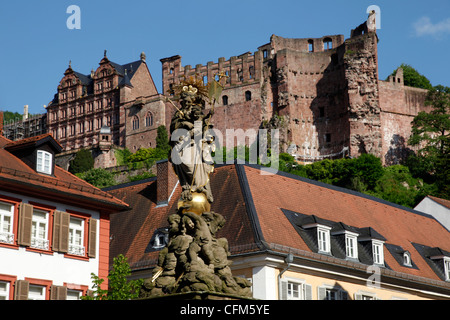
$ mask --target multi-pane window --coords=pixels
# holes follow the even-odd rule
[[[318,244],[318,248],[319,252],[328,253],[330,252],[330,231],[328,228],[318,227],[317,230]]]
[[[14,243],[13,224],[13,212],[14,206],[6,203],[0,202],[0,242],[7,243],[11,244]]]
[[[52,159],[52,154],[48,152],[42,150],[38,150],[37,153],[37,158],[36,171],[43,173],[50,174],[52,173],[51,167]]]
[[[48,232],[48,212],[42,211],[43,210],[34,209],[33,212],[32,222],[31,239],[31,247],[38,249],[47,250],[49,249]]]
[[[378,242],[373,242],[372,245],[373,256],[373,260],[374,264],[384,264],[383,249],[383,244]]]
[[[132,129],[135,130],[139,129],[139,118],[136,116],[134,116],[132,120]]]
[[[153,126],[153,117],[152,113],[148,112],[145,119],[145,125],[148,127]]]
[[[84,219],[73,217],[71,217],[69,227],[69,253],[71,254],[85,256],[84,237]]]
[[[46,288],[45,286],[35,285],[30,285],[32,284],[29,285],[28,300],[45,300],[46,298]]]
[[[346,255],[348,258],[352,258],[356,259],[358,258],[357,241],[357,236],[355,235],[346,234],[345,238],[346,250]]]
[[[297,300],[301,299],[301,283],[289,282],[287,284],[287,299],[290,300]]]
[[[9,282],[1,281],[0,282],[0,300],[9,300],[9,296],[10,284]]]

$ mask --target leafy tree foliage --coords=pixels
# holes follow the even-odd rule
[[[80,149],[82,150],[78,151],[75,157],[70,163],[69,172],[74,173],[72,174],[81,173],[87,171],[93,168],[94,164],[94,160],[90,151],[85,149]]]
[[[3,113],[4,118],[4,122],[8,122],[12,120],[19,119],[21,120],[23,116],[23,115],[17,112],[5,111]]]
[[[301,176],[310,179],[334,185],[372,195],[379,198],[402,205],[409,207],[414,207],[422,198],[433,190],[433,185],[425,183],[420,178],[414,177],[406,166],[399,165],[383,168],[380,159],[370,154],[363,154],[357,158],[351,159],[321,160],[312,164],[304,165],[298,164],[293,157],[285,153],[281,153],[279,159],[279,164],[280,170]]]
[[[157,128],[156,146],[156,150],[158,150],[158,152],[159,156],[167,158],[171,149],[169,142],[169,139],[166,127],[162,125]]]
[[[127,262],[127,258],[121,254],[113,259],[113,268],[108,276],[109,287],[108,290],[101,289],[101,284],[105,281],[93,273],[90,274],[93,281],[94,295],[92,296],[83,296],[82,300],[129,300],[138,298],[140,289],[143,283],[143,279],[127,281],[127,276],[131,275],[131,270],[129,265]]]
[[[403,69],[403,73],[404,83],[407,87],[408,86],[425,89],[429,90],[433,88],[429,80],[423,75],[418,72],[418,71],[408,64],[403,63],[398,67]],[[397,69],[393,71],[391,75],[395,75]]]
[[[103,188],[111,186],[116,184],[115,180],[114,179],[114,175],[110,172],[102,168],[94,168],[85,172],[76,174],[79,177],[89,183],[99,188]]]
[[[427,96],[426,103],[432,106],[432,110],[428,113],[424,112],[419,112],[412,122],[412,134],[408,142],[411,146],[417,146],[419,149],[416,155],[409,157],[405,164],[418,175],[429,182],[435,182],[438,189],[436,196],[448,199],[450,198],[450,123],[450,88],[439,85],[430,90]]]

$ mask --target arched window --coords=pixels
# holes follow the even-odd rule
[[[223,96],[222,97],[222,101],[223,105],[228,105],[228,97],[229,96],[225,95]]]
[[[135,130],[139,129],[139,118],[138,116],[134,116],[132,120],[132,126],[133,130]]]
[[[153,126],[153,114],[150,112],[148,112],[145,119],[145,125],[146,127],[150,127]]]
[[[329,50],[333,48],[332,43],[332,42],[331,38],[326,38],[323,40],[324,50],[324,51]]]
[[[411,263],[411,257],[409,252],[407,251],[406,250],[403,254],[403,263],[405,266],[409,266],[413,265]]]
[[[250,101],[251,99],[251,91],[246,91],[245,94],[245,99],[246,101]]]

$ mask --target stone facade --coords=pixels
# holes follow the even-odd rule
[[[409,151],[406,143],[411,131],[411,121],[419,111],[428,110],[424,103],[427,91],[404,86],[402,70],[384,82],[378,78],[378,66],[377,37],[374,18],[372,13],[367,21],[352,30],[348,40],[342,35],[330,35],[318,38],[289,39],[274,35],[270,38],[270,42],[261,46],[253,53],[249,52],[226,59],[222,57],[216,62],[183,66],[179,55],[161,59],[162,67],[162,92],[158,94],[145,62],[145,55],[139,61],[121,66],[108,60],[106,56],[101,60],[99,68],[89,76],[84,76],[68,68],[58,88],[58,94],[48,108],[48,130],[60,141],[66,152],[73,152],[82,147],[98,147],[100,128],[104,125],[110,126],[113,145],[127,148],[133,152],[141,148],[155,147],[156,129],[161,125],[170,126],[170,120],[176,110],[170,89],[186,78],[198,77],[206,83],[221,73],[227,76],[222,93],[214,107],[215,112],[212,123],[218,131],[221,145],[231,147],[243,142],[251,144],[255,138],[250,131],[265,127],[280,129],[282,151],[288,151],[301,162],[307,163],[328,158],[355,157],[362,153],[371,153],[381,158],[385,164],[398,163]],[[84,127],[84,132],[80,128],[80,122]]]

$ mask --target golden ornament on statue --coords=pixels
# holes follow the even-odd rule
[[[201,192],[193,192],[191,193],[192,197],[192,200],[179,200],[178,203],[178,209],[183,208],[182,213],[188,212],[192,212],[198,215],[200,215],[204,212],[209,212],[211,208],[211,206],[205,194]]]

